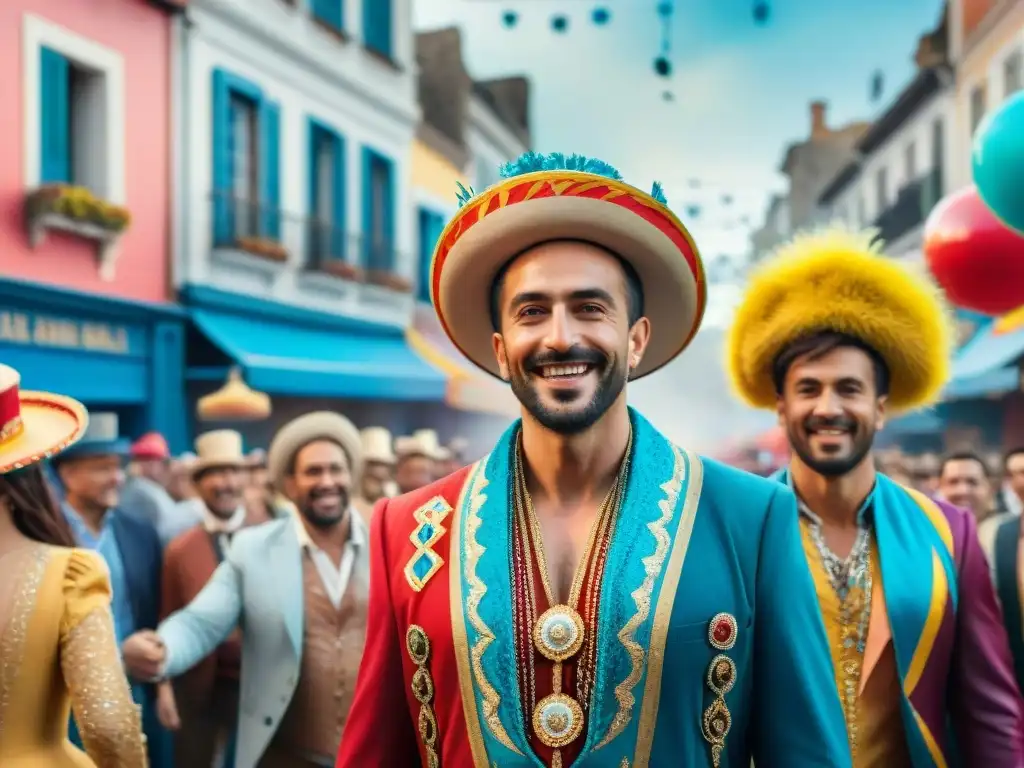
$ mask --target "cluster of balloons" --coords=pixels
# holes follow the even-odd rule
[[[1024,91],[1008,100],[978,126],[972,150],[973,186],[949,195],[936,206],[925,223],[924,255],[932,274],[955,306],[997,317],[1024,306]]]

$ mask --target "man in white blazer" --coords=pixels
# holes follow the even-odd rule
[[[369,577],[368,531],[351,502],[362,462],[360,434],[348,420],[338,414],[323,412],[304,415],[282,428],[271,445],[267,462],[272,481],[294,505],[294,514],[238,533],[212,579],[189,605],[163,622],[155,633],[140,633],[126,641],[125,660],[130,670],[145,677],[176,677],[214,651],[237,625],[243,629],[238,736],[234,768],[308,768],[332,766],[350,703],[365,640],[365,622]]]

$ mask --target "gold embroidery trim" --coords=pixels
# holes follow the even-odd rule
[[[471,669],[483,700],[483,719],[495,738],[506,748],[518,755],[523,754],[512,742],[501,721],[498,711],[501,699],[497,691],[487,678],[482,665],[482,655],[495,639],[493,632],[482,619],[479,613],[479,605],[488,588],[476,573],[480,558],[486,550],[477,540],[477,533],[483,523],[478,513],[488,498],[484,492],[489,483],[483,466],[474,478],[470,491],[464,547],[464,577],[469,586],[469,593],[466,597],[466,611],[470,624],[479,636],[470,651]]]
[[[468,499],[472,479],[484,468],[489,457],[485,457],[471,468],[461,488],[451,524],[451,537],[450,552],[457,565],[448,570],[450,592],[449,605],[460,692],[473,764],[477,768],[498,768],[490,765],[476,702],[474,682],[469,662],[469,652],[463,594],[462,567],[457,564],[462,562],[462,518],[468,505]]]
[[[695,453],[687,451],[685,455],[686,492],[680,521],[675,536],[675,541],[659,595],[650,641],[647,675],[639,718],[633,768],[647,768],[651,757],[660,701],[663,668],[671,618],[677,591],[693,531],[703,486],[703,465],[699,456]]]
[[[427,768],[439,768],[440,762],[437,750],[438,726],[432,704],[435,692],[434,682],[427,665],[431,649],[429,638],[421,626],[413,624],[408,627],[406,634],[406,646],[409,657],[416,666],[410,685],[413,695],[420,704],[417,721],[418,731],[424,746]]]
[[[411,589],[417,593],[421,591],[429,581],[444,566],[444,559],[432,548],[445,535],[446,529],[442,524],[453,509],[442,496],[436,496],[412,513],[417,524],[409,538],[415,547],[415,551],[404,568],[404,575]],[[429,564],[427,570],[420,575],[416,570],[416,564],[425,559]]]
[[[28,564],[7,562],[4,567],[15,573],[22,573],[21,582],[13,599],[9,621],[6,627],[0,627],[0,734],[4,729],[6,712],[11,702],[11,695],[19,673],[24,653],[30,619],[34,611],[38,589],[46,571],[49,552],[47,546],[34,546],[23,555],[15,556],[29,560]]]
[[[631,670],[625,679],[617,685],[614,692],[619,708],[606,734],[597,745],[596,750],[604,747],[623,732],[631,719],[636,700],[632,691],[642,678],[647,656],[643,647],[635,638],[636,633],[650,615],[652,595],[656,581],[662,570],[671,545],[671,540],[666,529],[674,514],[682,488],[685,474],[685,464],[680,450],[672,444],[674,459],[672,475],[661,487],[665,495],[659,503],[660,517],[646,525],[656,541],[653,553],[642,559],[645,570],[645,578],[639,587],[631,593],[637,611],[616,636],[631,659]]]

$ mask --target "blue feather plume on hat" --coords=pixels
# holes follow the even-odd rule
[[[593,174],[619,181],[623,180],[621,173],[614,167],[602,160],[578,154],[551,153],[545,154],[531,151],[523,154],[515,160],[504,164],[500,169],[501,178],[506,179],[534,172],[558,170],[576,171]],[[469,202],[476,194],[472,188],[459,183],[457,197],[460,207]],[[654,182],[650,195],[659,203],[667,206],[667,200],[660,182]]]

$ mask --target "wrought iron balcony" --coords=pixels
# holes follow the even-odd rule
[[[941,197],[942,191],[942,174],[937,168],[927,174],[906,185],[899,190],[895,202],[875,219],[874,226],[879,229],[881,238],[888,243],[893,242],[922,224],[931,210]]]
[[[370,238],[348,232],[332,222],[288,214],[254,201],[214,193],[212,199],[213,249],[237,251],[271,263],[289,264],[303,272],[329,275],[349,282],[373,285],[401,293],[410,293],[414,287],[408,280],[394,271],[400,261],[396,250],[389,239]]]

